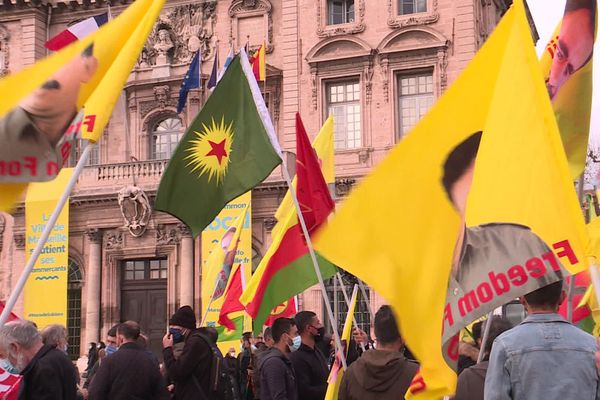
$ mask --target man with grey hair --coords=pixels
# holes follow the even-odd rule
[[[45,327],[41,332],[43,341],[44,344],[52,346],[62,351],[66,354],[68,349],[68,335],[66,327],[62,325],[57,324],[53,324]]]
[[[41,334],[37,330],[34,324],[29,321],[14,321],[6,324],[0,328],[0,357],[7,359],[23,376],[23,380],[18,399],[34,400],[39,399],[54,399],[75,400],[77,387],[75,367],[64,353],[52,346],[43,343]]]

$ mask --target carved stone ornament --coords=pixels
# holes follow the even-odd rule
[[[351,179],[345,178],[347,179],[341,179],[337,181],[336,182],[336,197],[339,197],[338,198],[347,196],[350,191],[355,184],[356,183],[355,179]]]
[[[91,229],[86,229],[84,233],[88,238],[91,243],[97,243],[95,244],[101,243],[102,239],[102,232],[100,229],[96,228],[89,228]]]
[[[167,85],[160,85],[162,86],[157,86],[153,89],[156,101],[157,101],[160,107],[160,108],[164,109],[166,105],[168,105],[170,97],[170,87]]]
[[[191,229],[185,224],[178,224],[177,227],[182,237],[191,237],[192,233]]]
[[[25,247],[25,234],[23,233],[15,233],[14,236],[14,242],[17,249],[24,249]]]
[[[275,47],[272,40],[273,34],[272,3],[268,0],[233,0],[228,11],[230,18],[230,41],[240,47],[244,45],[248,39],[246,35],[251,32],[244,32],[239,30],[239,22],[242,18],[247,20],[253,18],[264,20],[258,24],[262,27],[266,26],[266,32],[262,35],[257,32],[252,32],[260,35],[250,39],[255,39],[250,44],[250,52],[256,51],[261,45],[263,40],[266,40],[266,44],[265,53],[271,53]]]
[[[382,78],[383,90],[383,94],[385,103],[389,103],[389,74],[388,76],[389,68],[389,61],[387,57],[382,57],[380,60],[380,65]]]
[[[263,222],[265,229],[269,232],[271,232],[275,225],[276,225],[277,221],[275,218],[269,217],[270,218],[265,218]]]
[[[360,33],[366,29],[365,20],[365,0],[358,0],[355,9],[354,21],[344,24],[328,25],[327,3],[322,0],[315,0],[316,4],[318,27],[316,32],[319,37],[323,38],[340,35],[344,35]]]
[[[397,8],[398,0],[388,0],[388,26],[392,28],[400,28],[408,26],[431,24],[437,22],[440,16],[438,10],[438,0],[427,0],[427,12],[400,15]]]
[[[368,63],[365,67],[364,69],[365,85],[365,91],[366,103],[370,105],[372,98],[372,90],[373,84],[372,80],[374,72],[373,63],[373,62],[372,58],[370,58]]]
[[[138,59],[138,68],[147,68],[155,65],[168,64],[179,64],[189,62],[196,51],[200,50],[203,60],[207,60],[213,57],[215,47],[213,42],[216,19],[216,0],[206,0],[200,3],[182,5],[170,8],[168,12],[160,17]]]
[[[10,35],[7,28],[0,24],[0,77],[8,75],[9,71],[9,43]]]
[[[143,235],[147,228],[151,215],[152,209],[148,197],[142,189],[136,186],[127,186],[119,191],[118,196],[118,202],[123,217],[125,221],[125,226],[134,237],[139,237]]]
[[[105,249],[110,250],[121,249],[123,246],[124,237],[123,239],[123,232],[115,230],[111,230],[106,232],[104,236],[104,245]]]
[[[151,112],[158,109],[163,110],[168,107],[176,109],[177,105],[177,99],[170,98],[166,100],[165,105],[159,104],[154,100],[150,101],[144,101],[140,102],[140,116],[142,120]]]
[[[179,241],[177,229],[175,226],[170,225],[158,224],[156,231],[156,245],[162,245],[177,244]]]

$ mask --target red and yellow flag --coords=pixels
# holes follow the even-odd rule
[[[266,78],[266,72],[265,49],[265,42],[260,47],[254,54],[251,61],[253,73],[257,81],[264,81]]]

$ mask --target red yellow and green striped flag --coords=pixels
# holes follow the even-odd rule
[[[276,214],[278,222],[272,232],[273,236],[273,242],[247,286],[240,299],[246,310],[253,319],[256,332],[260,331],[272,310],[280,304],[318,282],[298,220],[296,212],[288,192]],[[298,176],[302,176],[304,170],[299,164],[308,166],[311,158],[318,163],[317,156],[321,161],[320,171],[325,172],[327,179],[318,171],[322,181],[315,185],[322,196],[327,188],[326,181],[330,182],[334,181],[333,172],[333,121],[331,116],[324,125],[313,144],[316,151],[316,158],[312,147],[308,146],[310,151],[305,160],[301,152],[298,152]],[[334,275],[336,271],[335,266],[325,259],[317,254],[319,264],[324,280]],[[297,124],[297,135],[301,144],[304,137],[309,143],[303,128]],[[312,185],[309,189],[308,197],[315,192]],[[328,204],[329,212],[333,211],[332,202]],[[299,187],[298,192],[300,197],[303,188]],[[317,224],[322,222],[317,218]],[[321,208],[322,204],[314,207]]]

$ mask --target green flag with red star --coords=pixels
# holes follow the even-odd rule
[[[169,213],[187,224],[195,237],[213,220],[227,203],[259,184],[281,163],[281,153],[270,117],[246,55],[243,49],[231,63],[222,79],[200,112],[189,127],[172,156],[160,182],[155,203],[155,209]]]

